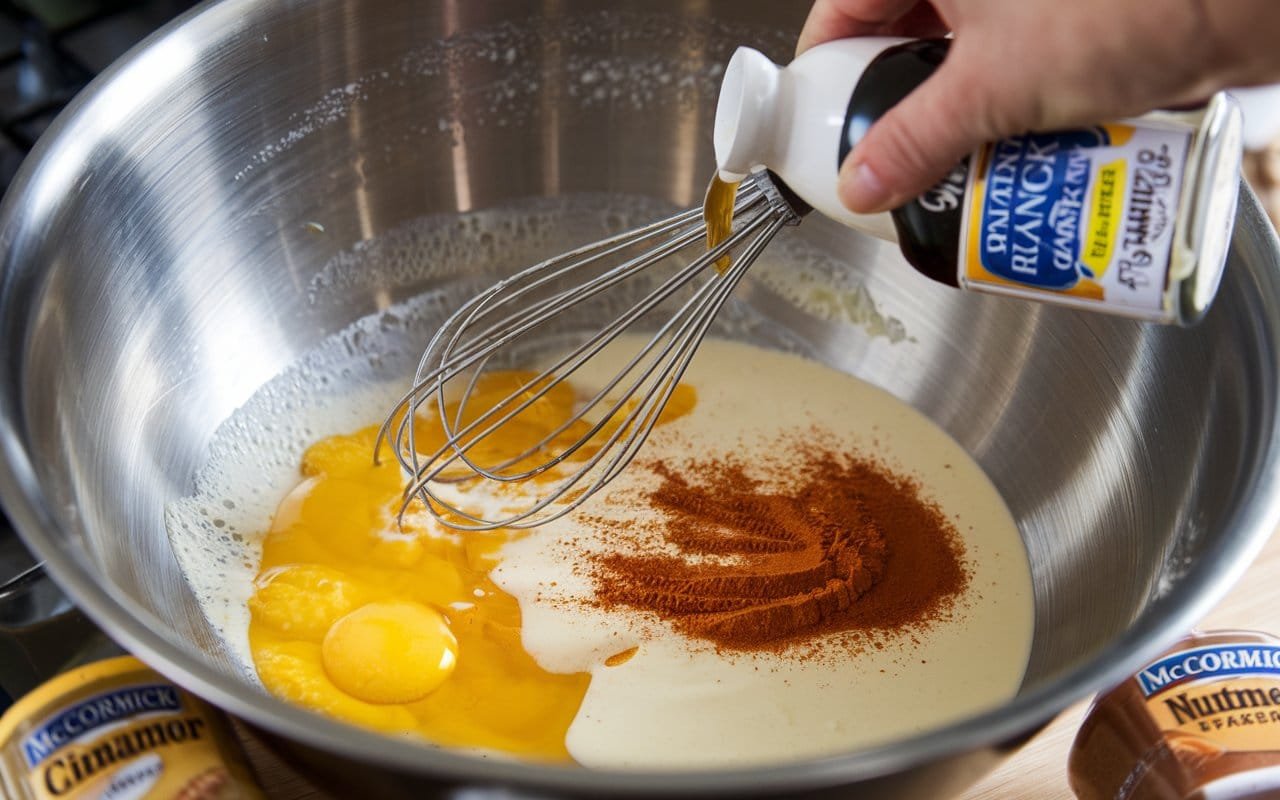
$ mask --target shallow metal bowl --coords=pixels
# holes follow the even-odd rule
[[[200,613],[171,553],[162,515],[166,504],[188,493],[215,429],[272,377],[350,322],[428,289],[460,298],[486,280],[569,244],[555,233],[417,270],[375,245],[425,215],[469,215],[534,198],[648,197],[663,208],[695,204],[712,169],[710,121],[721,67],[735,46],[749,43],[785,60],[805,8],[768,2],[485,2],[225,0],[199,9],[154,37],[101,77],[54,125],[25,166],[0,210],[0,354],[4,501],[26,539],[76,601],[117,639],[176,680],[272,734],[300,761],[379,797],[502,788],[522,795],[812,796],[936,796],[971,781],[1067,704],[1121,678],[1194,623],[1238,576],[1277,523],[1277,354],[1280,350],[1280,248],[1251,196],[1244,197],[1222,294],[1202,325],[1185,331],[961,294],[914,275],[894,248],[810,218],[779,244],[821,266],[839,291],[797,298],[757,274],[742,286],[734,309],[743,335],[795,347],[886,388],[932,417],[974,455],[1002,491],[1024,534],[1035,584],[1036,632],[1026,684],[1014,702],[979,717],[882,748],[770,769],[684,774],[615,774],[482,760],[374,736],[280,703],[239,677]]]

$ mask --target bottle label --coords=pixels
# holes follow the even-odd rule
[[[128,656],[85,666],[57,677],[18,702],[0,720],[0,794],[19,800],[73,800],[80,798],[127,800],[170,798],[201,800],[261,797],[243,764],[236,759],[229,732],[211,709]]]
[[[1280,645],[1251,642],[1236,642],[1192,648],[1174,652],[1140,670],[1134,677],[1153,720],[1176,752],[1184,751],[1216,778],[1218,770],[1209,766],[1231,753],[1268,753],[1268,757],[1254,764],[1235,764],[1241,766],[1280,765]]]
[[[1117,312],[1148,319],[1169,320],[1165,298],[1182,182],[1191,136],[1187,128],[1144,125],[1112,124],[1077,130],[1013,137],[983,147],[973,158],[962,230],[958,278],[962,288],[1081,306],[1104,304]]]

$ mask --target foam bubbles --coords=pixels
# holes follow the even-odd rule
[[[860,328],[871,338],[882,337],[894,344],[910,339],[909,333],[901,320],[882,311],[856,269],[850,269],[847,261],[832,253],[821,249],[801,237],[779,236],[752,266],[751,277],[802,311],[823,321],[847,324]]]

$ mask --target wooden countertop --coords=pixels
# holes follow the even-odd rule
[[[1066,783],[1066,764],[1068,751],[1084,711],[1084,702],[1065,711],[1041,733],[973,788],[960,796],[962,800],[1006,800],[1010,798],[1035,798],[1039,800],[1068,800],[1073,797]],[[1280,633],[1280,585],[1275,578],[1280,572],[1280,536],[1273,535],[1261,555],[1231,592],[1201,623],[1200,628],[1246,628]],[[242,732],[249,755],[269,797],[273,800],[331,800],[332,796],[323,792],[274,757],[246,732]]]
[[[1069,749],[1087,704],[1083,702],[1066,710],[1042,732],[981,782],[960,797],[964,800],[989,800],[1033,797],[1039,800],[1066,800],[1073,797],[1066,783],[1066,762]],[[1253,629],[1280,634],[1280,586],[1276,579],[1280,572],[1280,535],[1273,535],[1263,551],[1238,584],[1198,626],[1202,629]]]
[[[1087,705],[1087,700],[1067,709],[1043,731],[982,781],[961,796],[962,800],[988,800],[1035,797],[1039,800],[1065,800],[1073,797],[1066,781],[1066,763],[1068,752]],[[1275,534],[1239,583],[1197,627],[1204,629],[1256,629],[1280,635],[1280,587],[1275,579],[1280,573],[1280,535]],[[1267,150],[1245,154],[1244,172],[1274,223],[1280,226],[1280,142],[1278,138]]]

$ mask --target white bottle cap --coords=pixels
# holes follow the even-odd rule
[[[739,47],[727,65],[723,79],[716,112],[713,137],[717,165],[721,180],[728,182],[739,181],[766,161],[773,150],[772,136],[778,122],[775,111],[778,94],[780,68],[761,52],[747,47]]]
[[[752,172],[766,168],[774,172],[791,190],[820,213],[850,227],[893,242],[897,234],[889,214],[859,215],[848,210],[840,201],[837,188],[841,143],[845,133],[845,116],[852,92],[866,67],[886,49],[908,40],[876,37],[861,37],[830,42],[810,49],[783,68],[759,51],[740,47],[725,66],[712,136],[720,179],[730,182],[739,181]]]

